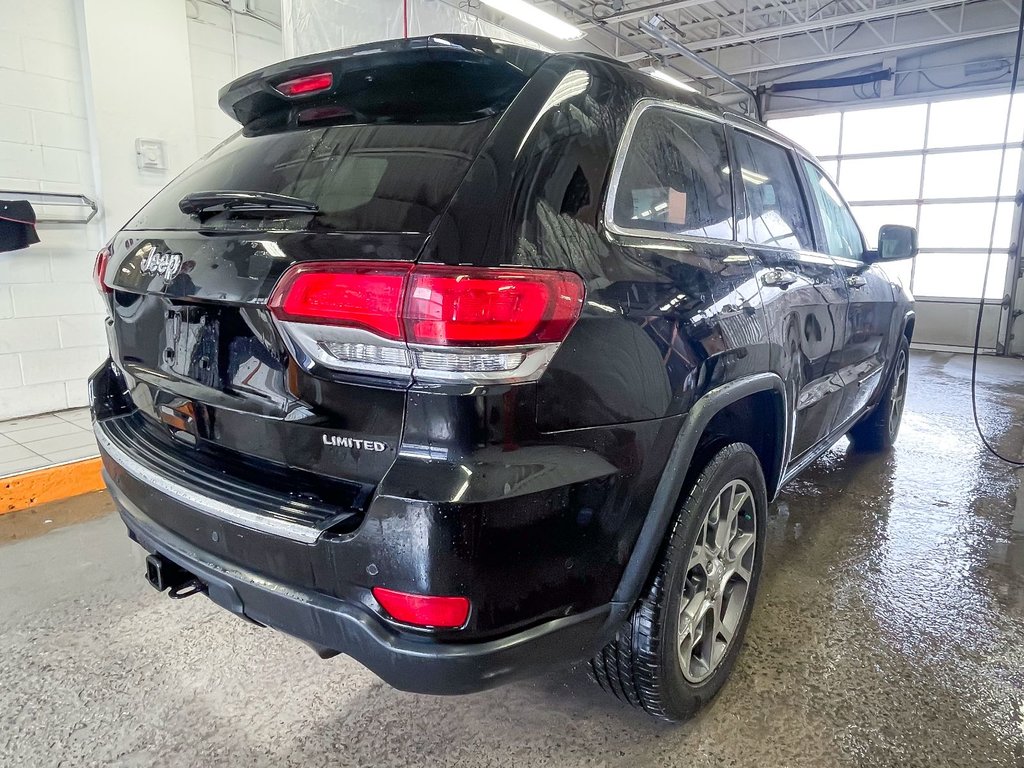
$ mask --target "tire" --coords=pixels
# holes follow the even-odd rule
[[[590,663],[591,674],[604,690],[656,717],[671,721],[687,720],[716,695],[731,672],[737,658],[755,598],[763,561],[767,503],[766,487],[760,463],[751,446],[735,442],[719,450],[706,465],[684,499],[676,515],[652,581],[617,636]],[[723,519],[720,500],[728,507],[737,507],[735,536],[729,549],[736,558],[730,566],[720,557],[710,569],[706,561],[716,558],[704,544],[714,537],[716,511],[719,523],[733,519],[727,512]],[[712,607],[721,606],[724,622],[715,623],[715,612],[705,613],[709,604],[701,599],[701,591]],[[697,621],[686,621],[680,634],[683,607],[688,618],[698,617]],[[731,639],[722,644],[726,634],[718,629],[728,630]],[[745,581],[740,574],[739,565],[746,573]]]
[[[897,349],[892,373],[883,397],[874,408],[849,430],[848,435],[855,449],[860,452],[871,453],[886,451],[893,446],[898,435],[905,403],[909,368],[909,341],[901,335],[901,341]]]

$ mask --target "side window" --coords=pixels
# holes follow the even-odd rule
[[[737,130],[734,135],[738,163],[740,167],[747,209],[738,224],[738,237],[740,241],[791,249],[813,250],[814,245],[807,210],[790,153],[785,148]]]
[[[822,244],[824,250],[831,255],[856,259],[862,259],[864,251],[863,238],[851,213],[831,181],[814,165],[805,160],[803,161],[813,192],[813,196],[822,221],[826,242]]]
[[[718,123],[666,108],[650,107],[642,112],[632,134],[612,203],[612,219],[615,225],[626,229],[723,239],[733,239],[733,202],[728,172],[729,162],[724,127]]]

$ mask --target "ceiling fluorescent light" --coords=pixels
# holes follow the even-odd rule
[[[694,92],[698,92],[697,89],[668,74],[662,70],[651,67],[643,70],[648,74],[657,79],[686,91]]]
[[[523,0],[481,0],[484,4],[493,8],[498,12],[506,14],[562,40],[577,40],[583,38],[586,32]]]

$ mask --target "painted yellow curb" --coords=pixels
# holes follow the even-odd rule
[[[0,515],[67,498],[102,489],[104,485],[101,475],[101,461],[98,457],[50,467],[0,479]]]

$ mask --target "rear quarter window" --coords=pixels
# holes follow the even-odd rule
[[[653,106],[645,109],[640,113],[629,137],[620,173],[613,191],[612,222],[621,230],[704,237],[729,240],[733,238],[733,206],[725,128],[717,122],[665,107]]]

